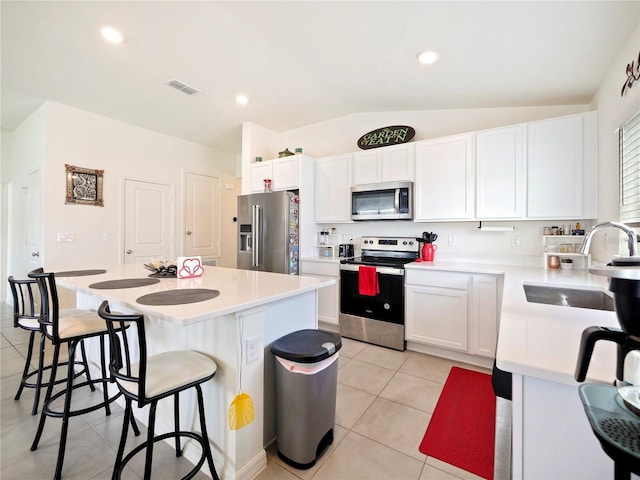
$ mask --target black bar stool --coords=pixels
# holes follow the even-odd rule
[[[207,433],[202,390],[200,384],[208,381],[213,378],[217,370],[217,365],[212,359],[200,353],[190,350],[170,351],[147,357],[146,341],[143,315],[136,314],[126,315],[110,313],[108,302],[104,300],[98,311],[100,316],[106,320],[110,338],[110,372],[125,398],[126,406],[121,438],[112,477],[113,480],[119,479],[124,466],[141,450],[146,449],[144,480],[151,479],[154,443],[170,438],[175,438],[176,457],[181,456],[180,436],[193,439],[202,446],[202,454],[197,464],[182,480],[189,479],[196,475],[206,460],[213,478],[218,480]],[[133,449],[123,458],[129,423],[132,416],[132,404],[134,400],[140,408],[149,405],[149,415],[147,441]],[[197,394],[201,434],[180,430],[179,411],[179,393],[195,387]],[[174,417],[175,431],[159,435],[154,435],[156,411],[158,400],[174,396]],[[131,331],[137,332],[139,352],[139,360],[133,364],[129,348]],[[124,330],[123,326],[129,321],[137,329]]]
[[[106,386],[110,380],[107,375],[105,353],[103,340],[107,333],[106,323],[95,311],[78,309],[60,310],[54,273],[47,273],[40,268],[29,273],[29,277],[37,281],[41,298],[41,316],[40,320],[44,334],[53,342],[54,350],[51,374],[37,431],[31,448],[32,452],[37,449],[47,417],[63,418],[54,478],[60,480],[63,466],[69,422],[69,418],[104,408],[106,415],[110,415],[110,404],[120,396],[120,391],[110,397]],[[99,338],[102,378],[92,379],[88,370],[85,373],[88,380],[74,384],[75,375],[73,365],[76,350],[79,344],[84,359],[85,357],[83,339]],[[76,389],[88,386],[91,390],[95,391],[95,384],[102,384],[103,398],[99,403],[75,410],[71,409],[72,392]],[[66,388],[54,395],[53,393],[61,346],[66,344],[68,348],[68,359],[69,365],[67,369]],[[53,410],[53,401],[64,396],[64,406],[62,411]],[[132,426],[137,435],[139,432],[134,421]]]
[[[16,280],[12,275],[8,279],[13,300],[13,311],[14,327],[23,329],[29,332],[29,341],[26,359],[20,385],[14,399],[19,400],[24,388],[35,388],[35,396],[32,409],[32,415],[37,415],[41,389],[48,387],[48,381],[43,381],[43,377],[46,371],[52,369],[51,365],[44,366],[46,338],[40,322],[40,313],[37,309],[35,300],[40,295],[37,287],[37,283],[35,279]],[[38,365],[37,369],[31,369],[36,334],[39,334]],[[88,364],[85,356],[83,355],[82,361],[78,361],[74,364],[84,367],[74,375],[77,377],[88,371]],[[72,310],[63,310],[65,316],[72,314]],[[68,365],[68,362],[61,362],[57,365]],[[63,383],[64,379],[55,382],[56,384]],[[35,375],[35,383],[31,380]]]

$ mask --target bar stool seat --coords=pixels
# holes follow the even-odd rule
[[[121,438],[112,475],[113,480],[119,479],[126,464],[138,453],[145,449],[145,461],[144,480],[151,480],[154,443],[171,438],[175,441],[176,457],[182,456],[180,437],[191,438],[201,445],[202,455],[194,467],[182,479],[191,479],[207,461],[212,477],[218,480],[207,432],[203,397],[201,385],[213,378],[217,370],[217,365],[213,359],[195,351],[187,350],[163,352],[152,356],[147,356],[144,316],[136,314],[126,315],[110,313],[108,301],[104,301],[97,312],[106,321],[109,332],[110,348],[110,361],[109,366],[111,374],[125,398],[126,407]],[[179,393],[192,388],[196,389],[201,434],[180,430],[179,407]],[[124,456],[129,421],[133,418],[132,405],[135,400],[139,408],[149,405],[149,416],[146,442],[134,448]],[[155,436],[155,418],[157,405],[160,400],[171,396],[174,400],[174,431]],[[130,339],[131,331],[136,331],[140,357],[136,363],[131,357]],[[127,331],[122,330],[123,322],[130,322],[132,328]]]

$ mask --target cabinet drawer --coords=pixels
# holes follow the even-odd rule
[[[326,276],[339,277],[339,263],[322,262],[304,261],[300,261],[300,273],[303,275],[322,275]]]
[[[414,269],[405,269],[406,279],[406,284],[437,287],[458,289],[463,290],[468,290],[472,276],[464,273],[458,273],[435,271],[422,271]]]

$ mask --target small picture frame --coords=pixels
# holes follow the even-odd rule
[[[198,277],[203,276],[204,270],[200,256],[195,256],[193,257],[178,257],[177,262],[177,278],[181,279]]]
[[[103,180],[104,170],[89,169],[65,164],[66,174],[66,193],[65,204],[78,204],[98,206],[103,207]]]

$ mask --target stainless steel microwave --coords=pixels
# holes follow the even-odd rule
[[[402,182],[388,182],[353,186],[351,189],[351,208],[352,213],[351,217],[353,221],[372,220],[409,220],[413,219],[413,182],[404,181]]]

